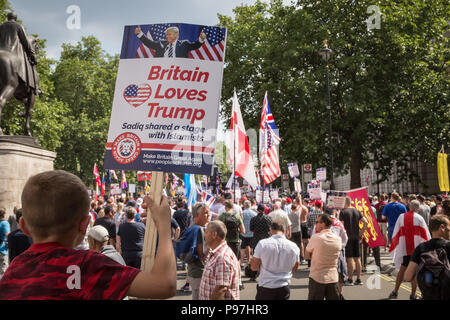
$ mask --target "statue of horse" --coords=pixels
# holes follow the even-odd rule
[[[24,136],[31,136],[30,127],[30,122],[34,105],[37,95],[42,92],[39,89],[39,77],[35,69],[35,66],[31,64],[25,53],[23,57],[18,57],[9,51],[0,49],[0,119],[1,121],[2,109],[10,98],[14,97],[25,105],[25,112],[20,114],[25,118],[24,131]],[[36,54],[38,51],[38,39],[28,34],[27,39],[30,46]],[[17,69],[24,65],[22,64],[25,63],[25,80],[20,77]],[[3,135],[2,129],[0,127],[0,135]]]

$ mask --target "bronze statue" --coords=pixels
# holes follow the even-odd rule
[[[30,123],[32,112],[36,97],[42,92],[39,89],[39,76],[35,68],[37,64],[37,58],[36,56],[38,48],[37,38],[27,35],[22,25],[17,22],[17,16],[13,13],[8,13],[8,21],[0,25],[0,120],[3,107],[10,98],[14,97],[25,104],[25,111],[24,115],[25,119],[24,132],[24,136],[31,136],[30,127]],[[0,135],[3,135],[1,128],[0,129]]]

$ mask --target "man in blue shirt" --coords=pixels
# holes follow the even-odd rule
[[[0,208],[0,279],[4,274],[8,266],[8,249],[6,244],[7,240],[7,237],[10,232],[10,226],[8,222],[5,218],[6,212],[5,208]]]
[[[388,222],[388,234],[389,244],[391,241],[395,225],[397,220],[400,215],[407,212],[407,210],[406,206],[400,203],[399,204],[400,197],[398,193],[394,191],[391,195],[391,202],[385,206],[381,215],[386,217]]]

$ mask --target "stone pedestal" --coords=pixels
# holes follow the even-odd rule
[[[36,174],[54,169],[53,162],[56,157],[56,153],[39,148],[38,142],[36,138],[21,136],[0,136],[0,207],[6,208],[7,217],[12,214],[14,206],[22,207],[21,196],[23,188],[28,178]]]

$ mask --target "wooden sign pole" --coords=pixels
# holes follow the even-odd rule
[[[152,218],[150,210],[146,209],[147,218],[146,223],[146,230],[144,240],[143,253],[141,263],[141,270],[143,271],[150,272],[153,266],[156,252],[157,233],[156,226]],[[151,184],[149,193],[148,195],[155,201],[160,201],[162,195],[163,185],[163,180],[164,172],[152,172]]]

